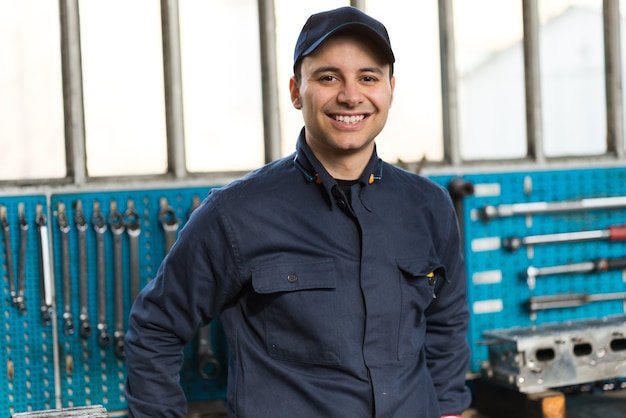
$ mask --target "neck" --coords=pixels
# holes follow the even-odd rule
[[[313,153],[320,162],[332,177],[336,179],[349,180],[355,180],[359,179],[365,169],[371,158],[374,147],[373,142],[367,150],[360,150],[356,152],[337,153],[332,151],[328,152],[323,152],[323,150],[317,150],[312,148]]]

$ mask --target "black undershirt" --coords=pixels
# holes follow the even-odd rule
[[[341,188],[345,195],[348,201],[348,203],[351,202],[351,186],[358,183],[359,182],[358,178],[357,180],[344,180],[336,179],[337,185]]]

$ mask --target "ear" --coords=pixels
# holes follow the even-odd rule
[[[292,105],[293,105],[295,109],[299,109],[298,110],[302,108],[300,95],[300,91],[298,83],[293,75],[290,79],[289,83],[289,87]]]
[[[396,82],[395,76],[392,76],[390,81],[391,91],[391,103],[393,103],[393,100],[395,88],[395,80]]]

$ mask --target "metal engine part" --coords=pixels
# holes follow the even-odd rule
[[[482,333],[487,340],[489,359],[483,368],[486,377],[515,388],[521,392],[528,393],[618,378],[626,376],[626,314],[604,318],[570,321],[562,323],[549,323],[535,326],[488,330]]]

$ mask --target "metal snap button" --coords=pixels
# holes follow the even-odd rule
[[[289,283],[293,283],[297,281],[298,279],[298,277],[296,273],[289,273],[287,277],[287,279]]]

